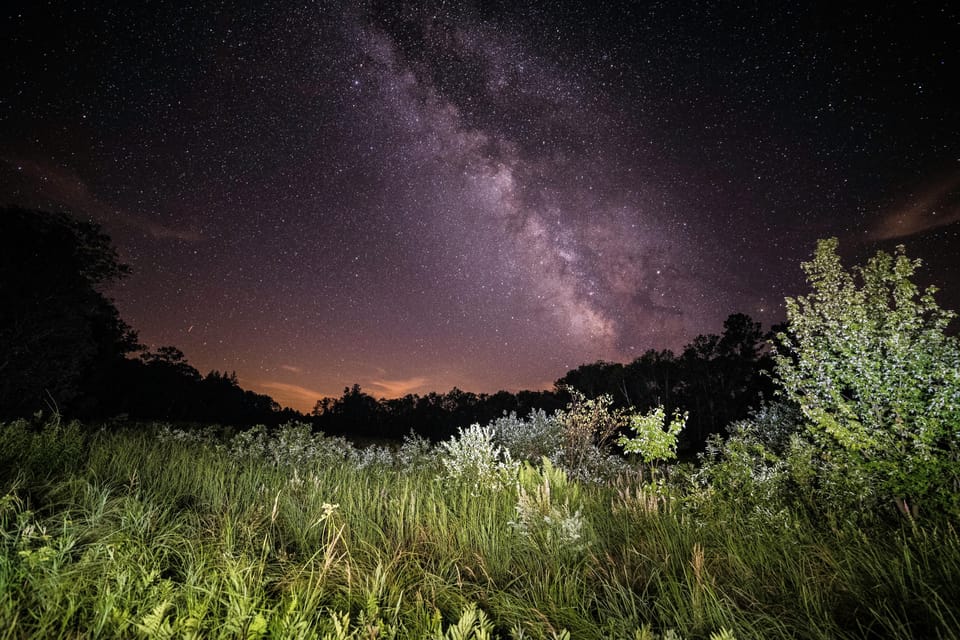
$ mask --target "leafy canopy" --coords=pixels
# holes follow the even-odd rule
[[[686,425],[687,417],[686,413],[675,412],[671,420],[667,423],[664,406],[660,405],[652,409],[645,414],[634,414],[630,416],[629,428],[636,434],[632,439],[622,434],[616,442],[623,448],[625,453],[639,454],[644,463],[649,464],[659,461],[667,461],[676,458],[677,437]]]
[[[934,502],[953,501],[956,495],[958,439],[960,435],[960,351],[957,340],[944,332],[956,314],[940,308],[934,300],[935,287],[921,291],[912,279],[921,261],[909,259],[900,245],[893,255],[880,251],[864,265],[844,270],[837,252],[838,241],[834,238],[819,241],[812,261],[802,264],[813,292],[786,301],[790,333],[781,333],[775,368],[786,396],[798,404],[808,423],[808,430],[828,455],[838,456],[872,476],[887,496],[895,498],[903,509],[906,499]]]
[[[134,331],[121,320],[115,305],[101,290],[129,274],[129,268],[121,262],[109,239],[95,223],[80,221],[65,214],[3,206],[0,210],[0,416],[25,416],[52,403],[65,410],[75,412],[91,411],[99,400],[112,394],[112,381],[107,373],[115,369],[126,354],[139,349]]]

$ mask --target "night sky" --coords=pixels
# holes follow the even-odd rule
[[[553,3],[244,3],[187,7],[175,2],[5,5],[0,22],[3,53],[0,99],[0,203],[69,211],[102,224],[134,274],[109,293],[146,346],[176,345],[199,370],[236,370],[241,384],[301,410],[355,382],[377,398],[458,388],[476,392],[548,388],[569,369],[596,360],[629,361],[651,348],[678,349],[700,333],[719,333],[728,314],[743,311],[768,326],[783,319],[783,297],[804,292],[800,262],[810,258],[817,238],[838,236],[846,259],[856,261],[900,243],[927,263],[926,279],[940,285],[942,306],[960,309],[960,102],[950,93],[960,85],[960,3],[897,3],[897,10],[809,9],[806,3],[669,2]]]

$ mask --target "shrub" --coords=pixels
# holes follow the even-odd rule
[[[556,459],[560,446],[563,429],[563,425],[556,415],[548,415],[542,409],[532,411],[525,420],[518,418],[515,412],[493,421],[490,425],[493,431],[494,441],[508,451],[514,460],[536,462],[545,456]]]
[[[502,488],[512,474],[515,465],[508,451],[493,442],[493,429],[489,426],[485,427],[475,424],[466,429],[458,428],[458,435],[440,443],[440,459],[443,469],[443,477],[454,482],[473,485],[475,491],[481,491],[485,489],[497,490]]]
[[[868,515],[870,506],[875,504],[876,490],[861,469],[848,467],[840,460],[826,456],[805,430],[804,418],[797,406],[783,402],[775,402],[761,406],[746,419],[728,425],[728,437],[713,436],[709,439],[694,479],[701,489],[687,501],[712,512],[718,499],[751,516],[768,521],[772,518],[783,520],[788,510],[806,510],[815,521],[822,520],[834,527],[840,520],[855,521]]]
[[[672,417],[669,423],[666,422],[665,410],[661,404],[645,414],[632,414],[629,419],[629,426],[635,435],[632,439],[622,434],[616,442],[629,454],[638,454],[645,464],[652,464],[656,462],[672,460],[676,458],[677,436],[686,425],[687,415],[676,412]]]
[[[558,412],[556,416],[562,427],[564,463],[572,469],[580,469],[589,457],[594,447],[604,452],[609,450],[611,441],[628,423],[628,413],[621,409],[613,409],[613,398],[608,395],[601,395],[594,399],[588,399],[576,389],[568,388],[571,398],[566,410]]]
[[[694,506],[709,518],[722,517],[730,505],[736,511],[761,520],[769,520],[772,515],[782,515],[786,505],[791,501],[789,478],[785,462],[761,443],[748,436],[732,435],[725,441],[717,434],[708,439],[706,450],[701,456],[701,466],[694,476],[701,486],[701,491],[690,493],[686,504]]]
[[[393,467],[396,461],[392,451],[388,447],[381,445],[372,445],[361,448],[351,447],[348,458],[355,469],[374,468],[384,468]]]
[[[494,420],[489,425],[494,443],[508,452],[512,460],[536,463],[545,457],[572,477],[585,482],[603,482],[617,475],[627,467],[623,458],[611,453],[610,440],[617,429],[627,423],[626,413],[622,411],[611,411],[612,400],[608,395],[590,401],[573,389],[574,398],[567,410],[548,415],[542,410],[532,411],[525,420],[513,413]]]
[[[911,280],[921,261],[909,259],[901,245],[893,255],[880,251],[864,266],[848,271],[841,266],[836,238],[819,241],[812,261],[803,264],[812,293],[786,301],[790,333],[781,333],[775,368],[786,397],[800,407],[813,440],[821,449],[822,455],[869,479],[905,513],[915,513],[919,503],[955,510],[960,506],[960,347],[956,338],[944,333],[955,314],[941,309],[935,302],[933,286],[922,293]]]
[[[627,410],[613,409],[613,399],[608,395],[601,395],[594,399],[588,399],[576,389],[568,388],[572,398],[566,410],[556,412],[553,418],[559,432],[559,445],[550,456],[551,460],[574,478],[586,482],[603,482],[619,474],[626,466],[622,457],[611,454],[611,442],[618,432],[627,426],[629,419]]]
[[[158,437],[165,441],[192,442],[222,450],[235,459],[264,461],[275,467],[294,468],[349,463],[367,465],[374,459],[383,460],[382,452],[364,452],[358,450],[345,438],[338,436],[327,436],[322,432],[313,433],[311,424],[297,421],[291,421],[271,431],[262,425],[257,425],[234,435],[224,442],[215,429],[196,432],[190,432],[164,427],[158,433]]]
[[[436,463],[436,453],[431,441],[411,431],[408,435],[404,436],[402,443],[396,453],[395,464],[406,471],[427,467],[433,467]]]

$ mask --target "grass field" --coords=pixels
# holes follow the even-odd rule
[[[603,481],[578,481],[550,464],[454,464],[451,450],[411,440],[402,449],[358,451],[340,439],[311,436],[303,427],[235,436],[193,435],[154,425],[96,431],[54,421],[41,429],[21,422],[0,426],[2,477],[0,488],[0,638],[477,638],[960,638],[960,539],[949,521],[861,520],[772,505],[760,509],[717,496],[691,482],[651,483],[648,476],[626,467]]]

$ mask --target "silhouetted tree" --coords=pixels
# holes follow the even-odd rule
[[[269,396],[242,389],[235,373],[212,371],[202,377],[178,348],[168,346],[143,354],[138,360],[127,360],[126,375],[119,387],[122,400],[117,409],[132,418],[143,420],[164,420],[185,423],[221,424],[236,426],[249,426],[255,424],[276,425],[286,421],[303,418],[301,413],[291,410],[284,410]]]
[[[316,403],[313,412],[317,424],[324,432],[364,437],[383,437],[380,404],[375,398],[363,392],[359,384],[355,384],[351,387],[345,387],[343,395],[338,399],[323,398]]]
[[[675,389],[680,382],[679,362],[671,350],[656,351],[651,349],[624,367],[625,400],[628,404],[645,410],[662,404],[671,410],[674,408]]]
[[[109,239],[96,224],[77,220],[65,214],[6,207],[0,210],[0,377],[0,414],[6,417],[29,414],[49,404],[74,415],[91,415],[101,410],[125,356],[139,348],[134,331],[122,321],[112,301],[103,294],[102,288],[128,274],[129,268],[121,263]]]
[[[188,363],[184,353],[179,349],[173,346],[162,346],[151,352],[145,352],[140,359],[148,366],[194,382],[201,381],[200,372]]]
[[[690,413],[689,427],[684,436],[684,443],[687,448],[699,449],[710,435],[723,433],[726,426],[734,420],[746,417],[751,406],[758,406],[761,398],[772,393],[772,380],[763,373],[773,366],[766,352],[766,337],[760,325],[745,314],[734,314],[725,319],[723,335],[700,335],[682,352],[680,372],[683,380],[676,403]]]
[[[602,394],[614,395],[614,390],[621,387],[624,373],[622,364],[599,361],[594,363],[582,365],[570,371],[557,381],[555,385],[558,389],[569,387],[576,389],[589,398],[594,398]],[[615,395],[622,395],[622,392]]]
[[[687,452],[700,449],[710,434],[723,432],[724,427],[734,420],[746,417],[751,406],[758,406],[760,399],[772,393],[772,380],[762,372],[772,367],[765,335],[760,324],[743,314],[734,314],[725,319],[723,335],[708,334],[698,336],[686,346],[679,357],[668,351],[649,350],[629,364],[598,362],[581,366],[569,372],[556,382],[558,389],[568,385],[592,399],[604,393],[614,398],[617,407],[631,407],[644,412],[662,404],[668,413],[677,410],[690,412],[687,427],[682,435],[681,448]]]
[[[212,372],[204,379],[177,347],[165,346],[132,360],[126,356],[142,349],[137,343],[135,332],[122,321],[113,303],[101,290],[129,273],[128,267],[120,262],[109,238],[93,223],[79,221],[67,215],[7,207],[0,210],[0,418],[28,415],[48,405],[71,416],[91,418],[125,414],[133,418],[247,425],[257,423],[272,424],[303,416],[291,410],[284,411],[268,396],[241,389],[234,374]]]
[[[411,431],[434,441],[444,440],[457,433],[457,429],[475,423],[485,424],[510,412],[525,415],[536,408],[552,412],[563,407],[568,400],[567,396],[549,391],[521,391],[516,394],[500,391],[494,394],[478,394],[454,388],[445,394],[431,392],[423,396],[409,394],[400,398],[375,400],[356,385],[346,388],[340,398],[323,398],[317,401],[312,413],[315,426],[326,433],[358,437],[399,440]]]

